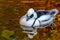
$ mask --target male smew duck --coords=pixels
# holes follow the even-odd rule
[[[19,22],[21,26],[21,27],[24,31],[23,32],[27,33],[27,34],[29,38],[33,38],[37,33],[37,28],[44,28],[48,26],[42,26],[48,24],[56,25],[53,23],[53,19],[55,19],[56,14],[59,12],[58,9],[46,10],[35,10],[32,8],[30,8],[25,15],[20,18],[20,22]],[[27,32],[30,30],[32,30],[32,32]],[[26,30],[28,31],[25,31]]]

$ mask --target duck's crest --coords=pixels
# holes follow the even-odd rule
[[[31,9],[28,9],[27,14],[29,15],[34,13],[34,9],[33,8],[29,8]]]

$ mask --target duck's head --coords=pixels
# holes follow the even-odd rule
[[[37,16],[35,10],[32,8],[30,8],[27,12],[27,21],[32,18],[37,18]]]

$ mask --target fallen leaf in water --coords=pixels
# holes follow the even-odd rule
[[[7,30],[3,30],[2,33],[2,35],[1,36],[5,38],[9,39],[11,35],[12,36],[14,33],[14,31]]]

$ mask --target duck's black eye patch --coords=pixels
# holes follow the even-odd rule
[[[29,17],[32,18],[34,15],[33,14]]]
[[[27,21],[33,17],[35,15],[31,14],[29,17],[27,14]]]

